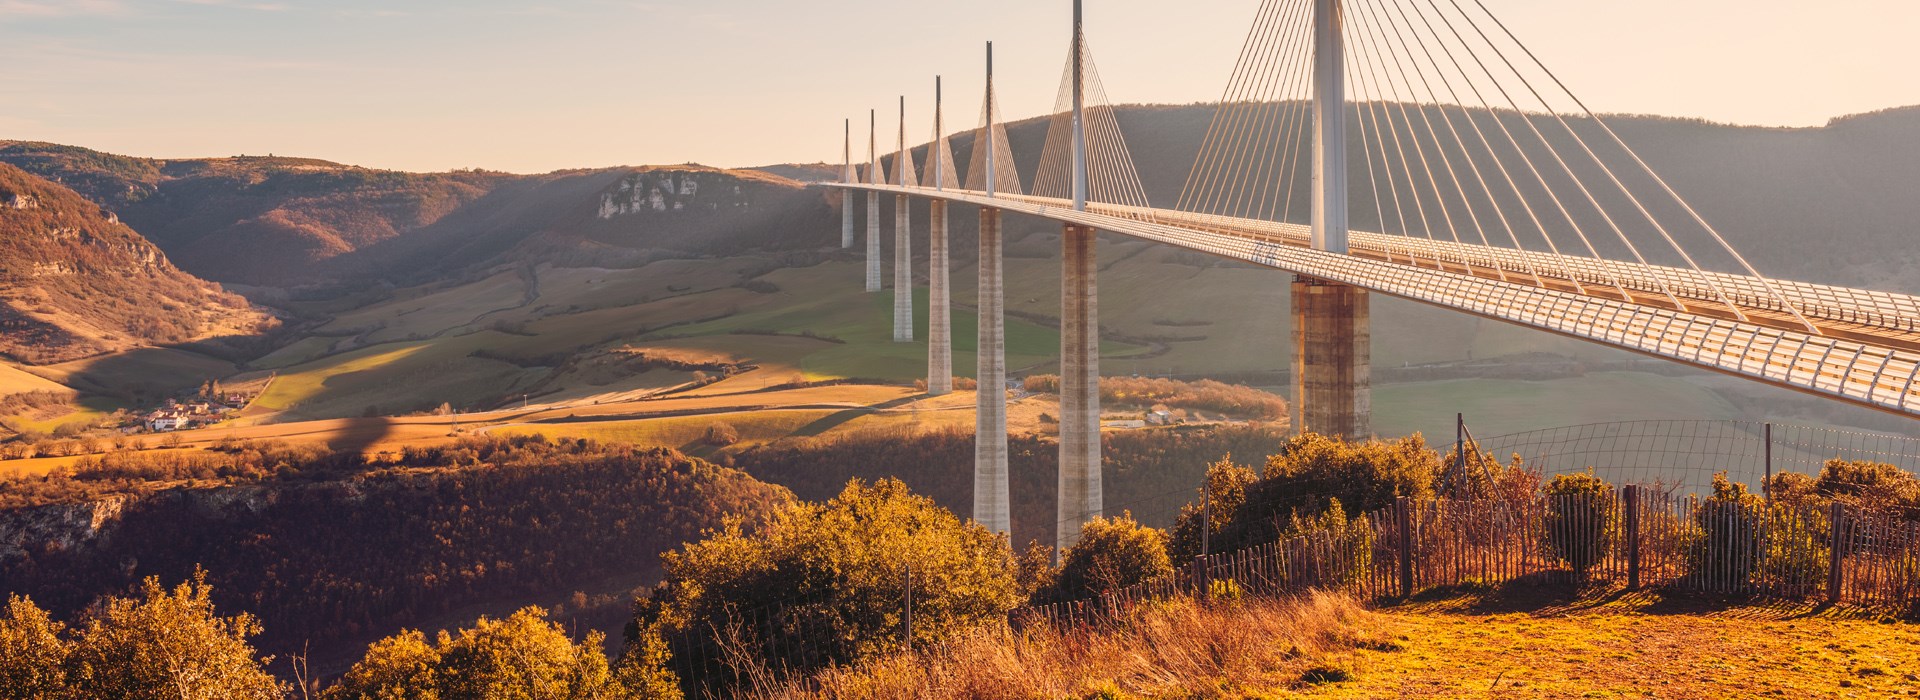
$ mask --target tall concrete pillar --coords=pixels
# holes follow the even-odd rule
[[[851,190],[842,190],[842,199],[841,206],[843,214],[841,248],[851,250],[854,240],[854,198],[856,193]],[[851,161],[851,143],[850,118],[845,123],[845,145],[842,182],[849,184],[857,183],[856,171]]]
[[[1292,286],[1293,348],[1293,403],[1291,409],[1293,429],[1362,439],[1371,437],[1369,297],[1364,289],[1298,276]],[[1344,0],[1314,0],[1315,54],[1314,93],[1314,128],[1311,248],[1339,254],[1348,253],[1348,182],[1345,126],[1347,109],[1344,79]]]
[[[894,342],[913,342],[913,291],[911,273],[910,201],[907,195],[896,195],[894,276],[893,337]]]
[[[1004,323],[1004,292],[1001,211],[983,207],[980,211],[978,290],[976,449],[973,517],[975,521],[995,532],[1010,532],[1010,506],[1008,474],[1008,452]]]
[[[843,212],[841,245],[843,249],[851,249],[854,243],[855,223],[854,207],[858,193],[852,190],[843,190],[842,213]]]
[[[1365,289],[1298,276],[1292,284],[1293,358],[1293,404],[1290,408],[1293,429],[1362,439],[1372,436],[1370,421],[1370,366],[1369,295]]]
[[[953,384],[949,275],[949,253],[947,203],[941,199],[930,202],[930,238],[929,257],[930,303],[928,346],[927,394],[935,396],[951,393]]]
[[[1078,541],[1083,523],[1102,514],[1103,502],[1101,465],[1097,293],[1097,272],[1094,229],[1069,224],[1063,228],[1063,275],[1061,337],[1059,490],[1057,542],[1063,550]]]
[[[881,291],[881,237],[880,195],[876,192],[865,193],[867,208],[866,224],[865,289],[868,293]]]

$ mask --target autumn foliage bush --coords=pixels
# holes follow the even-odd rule
[[[629,639],[656,634],[694,675],[684,680],[696,686],[723,686],[732,680],[717,664],[731,654],[736,667],[746,659],[769,668],[802,671],[869,658],[907,645],[931,643],[993,620],[1000,620],[1019,603],[1012,553],[1005,539],[982,526],[965,521],[893,479],[869,483],[854,480],[835,498],[821,503],[793,503],[777,509],[764,525],[750,530],[737,522],[663,557],[667,579],[639,604]],[[906,637],[905,614],[909,590],[915,605],[911,638]]]

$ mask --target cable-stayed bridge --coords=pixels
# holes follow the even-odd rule
[[[987,90],[967,163],[956,162],[936,91],[933,137],[918,168],[906,134],[907,107],[903,97],[895,152],[880,153],[874,113],[867,163],[854,164],[849,123],[846,155],[843,247],[855,245],[854,200],[866,194],[867,291],[881,290],[880,196],[894,195],[894,289],[911,286],[912,198],[928,199],[930,317],[928,388],[940,394],[952,390],[946,211],[953,204],[980,208],[979,391],[975,519],[1007,531],[1005,394],[989,389],[1005,383],[1001,219],[1005,211],[1056,221],[1063,225],[1060,506],[1059,543],[1075,542],[1081,521],[1101,513],[1095,230],[1153,241],[1293,272],[1293,417],[1295,428],[1358,436],[1369,434],[1368,295],[1376,292],[1547,331],[1899,414],[1920,416],[1920,297],[1774,279],[1761,274],[1479,0],[1262,0],[1199,153],[1172,208],[1151,205],[1137,169],[1174,166],[1134,163],[1088,44],[1076,0],[1067,62],[1038,166],[1023,187],[995,95],[991,43],[987,49]],[[912,341],[911,294],[895,294],[895,340]]]

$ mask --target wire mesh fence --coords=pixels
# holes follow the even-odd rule
[[[1910,472],[1920,472],[1920,438],[1825,427],[1749,421],[1647,420],[1599,423],[1546,429],[1474,440],[1482,452],[1504,461],[1516,455],[1525,466],[1550,476],[1593,468],[1596,474],[1616,484],[1660,484],[1679,493],[1704,492],[1716,472],[1726,472],[1729,479],[1759,494],[1766,476],[1782,472],[1817,474],[1828,460],[1838,459],[1892,464]]]

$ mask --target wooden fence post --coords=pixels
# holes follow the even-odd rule
[[[1210,567],[1206,555],[1194,557],[1192,578],[1195,586],[1195,596],[1203,602],[1210,590]]]
[[[1845,515],[1845,505],[1839,502],[1833,502],[1830,506],[1830,555],[1827,594],[1829,604],[1837,604],[1841,600],[1844,581],[1842,566],[1843,566],[1845,541],[1843,533]]]
[[[1640,548],[1640,529],[1641,514],[1639,486],[1631,484],[1623,487],[1623,495],[1625,510],[1625,533],[1627,548],[1628,590],[1637,590],[1640,586],[1641,553]]]
[[[1411,500],[1405,496],[1401,496],[1396,499],[1396,514],[1399,545],[1398,559],[1399,567],[1400,590],[1402,597],[1412,597],[1414,582],[1412,562],[1413,548],[1411,538]]]

